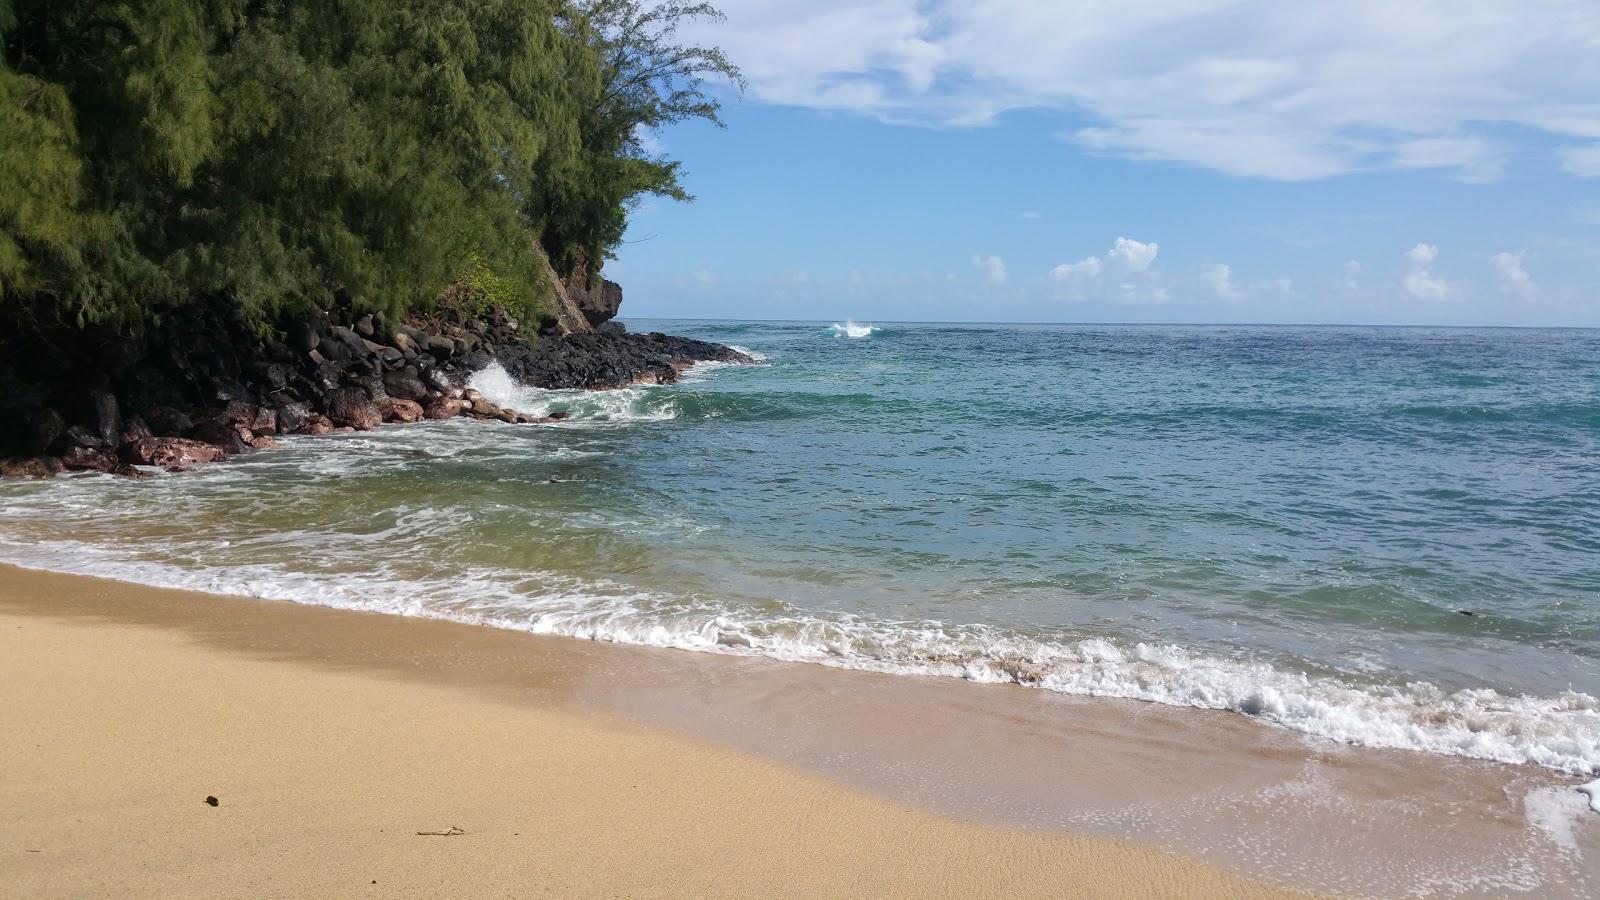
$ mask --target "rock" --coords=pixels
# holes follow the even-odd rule
[[[315,351],[321,336],[318,329],[314,323],[304,320],[298,320],[291,323],[286,332],[287,343],[291,350],[302,355]]]
[[[355,324],[354,329],[359,336],[366,338],[372,338],[375,333],[374,321],[372,315],[366,315],[357,320]]]
[[[313,414],[309,406],[303,402],[295,401],[283,401],[276,407],[277,430],[278,434],[291,434],[299,432],[312,420]]]
[[[273,437],[265,435],[259,435],[252,438],[249,443],[252,448],[257,450],[280,449],[282,444]]]
[[[411,400],[391,396],[383,398],[378,404],[382,416],[384,421],[411,423],[419,421],[424,418],[424,410],[419,404]]]
[[[346,387],[335,390],[330,394],[328,405],[328,416],[336,427],[347,427],[359,430],[368,430],[382,423],[382,415],[376,404],[364,389]]]
[[[0,459],[0,477],[41,478],[50,478],[59,473],[62,467],[61,463],[57,458],[48,456]]]
[[[66,436],[67,426],[62,416],[53,409],[45,408],[37,413],[32,423],[31,433],[26,442],[26,449],[34,455],[47,455],[60,447]]]
[[[95,429],[102,442],[108,445],[115,445],[121,432],[121,419],[119,405],[115,395],[106,390],[97,390],[90,393],[95,419]]]
[[[325,416],[318,414],[313,414],[309,420],[296,431],[300,434],[313,435],[324,435],[334,432],[334,427],[331,421]]]
[[[578,310],[592,327],[601,325],[616,316],[622,302],[622,293],[621,286],[613,281],[601,279],[596,283],[585,283],[585,279],[575,277],[572,284],[567,285],[567,294]]]
[[[119,463],[112,473],[122,477],[137,478],[146,478],[151,476],[147,473],[129,463]]]
[[[179,436],[187,433],[194,428],[194,423],[188,415],[174,408],[165,406],[157,406],[144,411],[143,416],[151,431],[158,436]]]
[[[112,472],[119,466],[119,459],[108,450],[79,447],[71,447],[61,459],[62,467],[70,471],[89,471]]]
[[[371,340],[366,339],[362,339],[362,345],[366,350],[368,354],[379,354],[385,349],[393,349],[391,348],[386,348],[382,345]]]
[[[402,331],[397,331],[392,338],[393,346],[398,350],[407,358],[414,358],[418,355],[419,350],[416,344],[409,335]]]
[[[329,330],[329,339],[320,345],[324,356],[339,360],[362,359],[369,353],[366,341],[350,329],[342,326],[336,326]],[[335,349],[333,353],[329,352],[327,343],[332,343]]]
[[[454,340],[448,337],[434,334],[426,337],[426,350],[440,359],[448,359],[457,353],[457,346]]]
[[[423,379],[429,387],[440,392],[449,392],[455,387],[448,374],[438,369],[431,369],[424,374]]]
[[[135,414],[124,425],[118,441],[119,445],[127,445],[149,437],[155,436],[141,415]]]
[[[424,409],[424,415],[427,419],[434,420],[453,418],[459,416],[462,411],[462,404],[460,399],[447,395],[440,395],[429,399]]]
[[[383,377],[384,390],[389,396],[415,401],[424,399],[428,392],[427,387],[420,378],[415,367],[409,366],[402,369],[385,373]]]
[[[79,425],[75,425],[68,428],[65,436],[65,440],[68,446],[79,446],[97,449],[104,449],[110,445],[103,440],[97,432]]]
[[[181,469],[193,464],[218,461],[226,457],[222,448],[201,441],[174,437],[155,437],[141,440],[125,449],[127,461],[136,464]]]

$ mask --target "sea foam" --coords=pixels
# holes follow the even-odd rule
[[[869,337],[879,329],[871,325],[859,325],[853,321],[848,321],[843,324],[834,323],[831,327],[836,336],[852,338],[864,338]]]
[[[1126,645],[1104,638],[1049,641],[985,625],[954,625],[936,621],[892,622],[845,614],[817,614],[788,609],[754,613],[709,601],[649,593],[607,581],[547,572],[477,570],[418,580],[375,569],[358,575],[295,571],[280,564],[220,567],[169,564],[77,542],[21,543],[0,539],[0,562],[152,585],[452,621],[571,638],[775,659],[890,674],[949,677],[990,684],[1014,684],[1068,694],[1141,700],[1173,706],[1231,711],[1312,736],[1363,746],[1430,752],[1517,764],[1531,764],[1570,774],[1600,774],[1600,700],[1572,690],[1548,697],[1508,696],[1489,689],[1445,691],[1424,682],[1373,688],[1287,670],[1270,664],[1206,656],[1175,645],[1140,642]]]

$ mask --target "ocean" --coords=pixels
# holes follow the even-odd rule
[[[570,412],[562,424],[514,426],[459,419],[346,435],[285,439],[283,449],[145,481],[86,474],[44,482],[0,481],[0,561],[147,583],[613,641],[1227,710],[1320,739],[1536,765],[1576,775],[1600,771],[1600,330],[1078,326],[632,321],[628,326],[718,341],[752,351],[759,366],[700,365],[678,384],[593,393],[528,390],[492,368],[473,380],[489,399],[530,413]]]

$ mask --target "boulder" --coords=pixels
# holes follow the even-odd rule
[[[313,419],[313,413],[307,404],[297,401],[283,401],[276,408],[277,430],[278,434],[290,434],[299,432]]]
[[[66,430],[65,440],[68,446],[78,446],[102,449],[110,445],[95,431],[80,425],[73,425]]]
[[[424,418],[424,409],[417,403],[408,399],[398,398],[390,396],[382,399],[378,405],[384,421],[391,422],[414,423]]]
[[[150,429],[157,436],[179,436],[187,433],[194,427],[194,423],[188,415],[174,408],[165,406],[157,406],[144,411],[144,418]]]
[[[118,401],[113,393],[106,390],[97,390],[90,393],[95,423],[95,430],[101,441],[108,445],[115,445],[121,432],[121,419]]]
[[[457,343],[451,338],[436,334],[427,336],[425,348],[430,353],[442,360],[449,358],[457,353]]]
[[[460,399],[449,395],[439,395],[429,399],[424,409],[424,415],[427,419],[434,420],[453,418],[462,414],[462,404]]]
[[[70,471],[86,471],[111,472],[118,468],[120,462],[117,457],[108,450],[83,447],[71,447],[61,460],[62,467]]]
[[[406,366],[405,368],[384,373],[383,382],[386,393],[391,396],[412,401],[419,401],[427,395],[428,389],[419,376],[415,366]]]
[[[37,456],[33,457],[0,459],[0,477],[43,478],[49,478],[61,472],[61,463],[57,458],[48,456]]]
[[[28,451],[37,455],[45,455],[58,448],[65,438],[67,427],[63,417],[53,409],[44,408],[34,416],[31,431],[26,442]]]
[[[382,415],[377,405],[371,398],[367,391],[357,388],[346,387],[337,389],[330,394],[328,405],[328,415],[335,427],[345,427],[361,430],[368,430],[382,423]]]
[[[414,358],[418,355],[419,350],[415,342],[405,331],[397,331],[392,338],[392,343],[395,348],[401,352],[403,356],[409,359]]]
[[[127,445],[155,435],[140,415],[135,414],[125,423],[119,438],[119,445]]]
[[[372,338],[375,333],[374,319],[372,315],[366,315],[357,320],[353,328],[359,336],[366,338]]]
[[[226,456],[220,447],[197,440],[173,437],[155,437],[141,440],[124,449],[127,461],[134,464],[157,466],[164,468],[183,468],[198,463],[219,461]]]
[[[334,426],[329,418],[320,414],[314,414],[298,429],[296,433],[310,435],[324,435],[334,432]]]

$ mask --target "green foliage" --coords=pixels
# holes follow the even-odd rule
[[[541,250],[564,269],[605,257],[620,240],[631,203],[647,192],[683,198],[677,163],[645,154],[638,131],[693,117],[717,118],[703,78],[739,76],[718,51],[672,44],[678,23],[716,13],[703,5],[602,0],[581,7],[555,0],[0,0],[0,319],[44,326],[108,322],[133,328],[191,303],[225,301],[258,331],[282,316],[341,304],[398,314],[433,303],[447,285],[460,283],[532,320],[547,309],[551,292]]]

